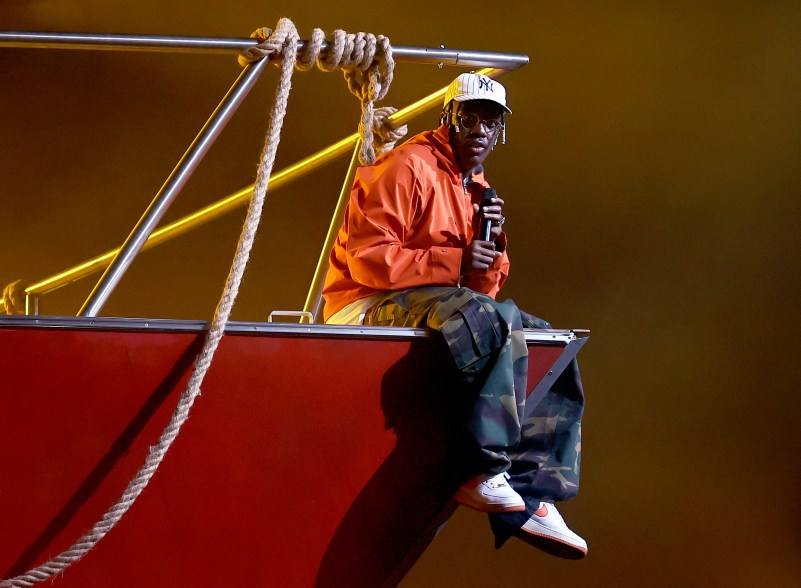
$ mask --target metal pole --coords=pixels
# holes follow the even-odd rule
[[[349,200],[349,196],[359,162],[359,155],[361,148],[361,140],[356,140],[350,163],[328,231],[323,247],[321,251],[303,310],[311,313],[315,321],[319,322],[319,312],[322,307],[322,294],[328,263],[329,254],[334,244],[339,229],[343,221],[345,208]]]
[[[25,300],[25,314],[29,316],[32,315],[38,315],[38,307],[39,297],[35,295],[31,296],[26,293]]]
[[[0,31],[0,47],[66,49],[147,51],[167,52],[227,53],[240,52],[257,44],[257,40],[250,38],[230,38],[142,35]],[[524,54],[454,49],[407,46],[393,46],[393,56],[396,61],[450,65],[468,67],[492,67],[511,70],[527,65],[530,58]],[[301,39],[298,43],[298,51],[306,49],[308,41]],[[328,44],[324,42],[321,48],[323,52],[327,50]]]
[[[79,312],[79,316],[96,316],[128,267],[141,249],[173,201],[220,133],[254,85],[269,60],[263,59],[246,66],[168,178],[106,270]]]

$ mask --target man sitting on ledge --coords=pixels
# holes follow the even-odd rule
[[[522,328],[548,328],[549,324],[519,310],[512,301],[497,302],[495,298],[510,271],[501,198],[495,196],[484,177],[483,162],[504,135],[508,108],[505,88],[494,79],[469,72],[458,76],[447,89],[439,128],[419,134],[365,167],[358,168],[344,219],[331,255],[324,291],[326,323],[426,327],[441,331],[460,375],[460,384],[473,400],[466,426],[474,453],[470,478],[456,492],[457,503],[489,514],[498,547],[512,535],[556,555],[577,560],[587,553],[586,541],[568,528],[553,502],[574,497],[578,488],[583,394],[575,360],[535,408],[532,416],[523,422],[527,379],[527,349]]]

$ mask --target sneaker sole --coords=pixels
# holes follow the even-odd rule
[[[544,533],[540,533],[524,527],[519,527],[513,532],[514,536],[533,546],[538,548],[545,552],[558,557],[566,559],[576,560],[584,558],[587,554],[587,548],[562,538]]]

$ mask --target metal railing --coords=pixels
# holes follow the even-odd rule
[[[99,271],[105,270],[80,312],[79,316],[96,316],[138,253],[178,236],[248,202],[254,186],[249,186],[214,203],[156,230],[158,223],[214,141],[256,82],[267,59],[246,66],[168,178],[122,246],[25,287],[25,314],[38,314],[38,298],[42,295]],[[254,39],[48,33],[0,32],[0,47],[11,47],[198,52],[239,52],[257,43]],[[487,67],[479,72],[492,77],[529,63],[527,55],[435,48],[393,47],[393,55],[396,61]],[[270,176],[269,190],[275,190],[309,173],[350,151],[358,152],[359,133],[355,133]],[[319,309],[328,251],[332,247],[343,213],[357,160],[354,155],[318,262],[304,309],[316,316]],[[387,121],[394,127],[400,126],[443,102],[445,87],[392,114]],[[302,50],[307,41],[299,41],[297,49]]]
[[[167,52],[214,53],[239,53],[257,44],[257,40],[250,38],[229,38],[180,36],[74,33],[0,31],[0,47],[61,49],[120,50]],[[450,49],[441,46],[437,48],[393,45],[393,57],[398,61],[426,64],[439,64],[468,67],[488,67],[509,70],[513,70],[528,64],[529,58],[526,54]],[[308,41],[301,39],[298,43],[298,51],[306,49]],[[323,53],[329,48],[328,44],[324,41],[320,49]]]

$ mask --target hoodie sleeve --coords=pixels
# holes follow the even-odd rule
[[[451,246],[433,245],[429,247],[409,246],[409,238],[413,229],[420,230],[426,227],[415,226],[416,216],[423,206],[429,171],[412,156],[402,160],[384,161],[358,170],[350,198],[346,220],[349,235],[346,252],[347,262],[352,278],[363,285],[379,290],[393,290],[436,285],[455,286],[459,284],[462,249]]]

